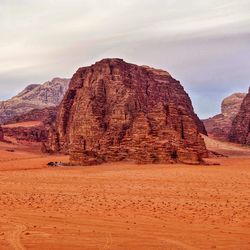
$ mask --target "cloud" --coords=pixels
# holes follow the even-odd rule
[[[0,97],[5,98],[13,95],[29,83],[37,83],[45,81],[55,76],[70,77],[78,67],[91,64],[105,57],[120,57],[130,62],[141,64],[146,64],[170,71],[174,77],[180,79],[192,98],[196,111],[203,117],[210,115],[218,111],[220,99],[230,92],[247,90],[250,80],[249,66],[250,46],[250,18],[249,14],[250,4],[249,0],[212,0],[208,1],[192,0],[188,1],[184,0],[129,0],[125,1],[117,0],[94,0],[90,1],[78,0],[46,0],[42,1],[22,0],[22,4],[17,0],[0,0],[0,30],[1,34],[0,47],[0,82],[1,92]]]

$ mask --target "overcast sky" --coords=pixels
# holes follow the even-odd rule
[[[0,0],[0,99],[5,99],[14,95],[28,84],[35,83],[41,83],[56,77],[70,77],[79,67],[89,65],[100,59],[110,57],[118,57],[130,62],[142,65],[148,65],[164,69],[170,72],[174,78],[179,79],[192,99],[195,110],[201,118],[211,116],[219,111],[222,98],[234,92],[246,92],[250,83],[250,0],[121,0]]]

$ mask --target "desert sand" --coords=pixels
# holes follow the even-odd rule
[[[68,161],[68,156],[42,155],[39,151],[39,146],[35,144],[0,143],[0,249],[228,249],[250,249],[250,159],[247,155],[249,149],[245,148],[246,154],[240,158],[235,156],[227,158],[210,159],[207,161],[221,163],[217,166],[165,165],[137,165],[130,163],[117,163],[88,167],[66,167],[48,168],[46,163],[50,161]],[[209,141],[209,148],[224,147],[214,141]],[[229,144],[229,148],[233,147],[233,152],[237,146]]]

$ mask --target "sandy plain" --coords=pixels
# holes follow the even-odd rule
[[[68,161],[68,156],[55,156],[42,155],[39,151],[39,146],[35,144],[0,143],[0,249],[151,249],[250,249],[250,150],[246,148],[238,148],[240,152],[244,151],[243,156],[237,158],[237,146],[229,144],[221,144],[212,140],[205,138],[210,149],[221,150],[230,154],[233,150],[232,157],[227,158],[209,159],[208,162],[216,162],[222,164],[217,166],[165,165],[136,165],[129,163],[106,164],[101,166],[87,167],[69,167],[47,168],[46,163],[50,161]]]

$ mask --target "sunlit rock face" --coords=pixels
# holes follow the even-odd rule
[[[213,117],[203,120],[206,130],[210,136],[214,137],[214,138],[227,141],[228,139],[229,133],[231,129],[233,121],[240,109],[242,103],[246,95],[246,93],[236,93],[229,96],[222,101],[221,108],[221,114],[219,114]]]
[[[88,165],[126,160],[133,161],[137,163],[172,163],[176,162],[195,163],[201,162],[203,156],[207,156],[207,151],[203,140],[199,134],[199,129],[204,127],[193,110],[191,100],[179,82],[172,78],[168,72],[151,68],[146,66],[139,66],[127,63],[120,59],[105,59],[91,66],[81,68],[74,74],[69,87],[59,109],[56,128],[50,131],[50,139],[47,146],[51,151],[60,151],[69,152],[71,164]]]
[[[250,87],[248,93],[244,99],[238,113],[233,121],[231,130],[229,134],[229,140],[237,143],[250,145]]]

